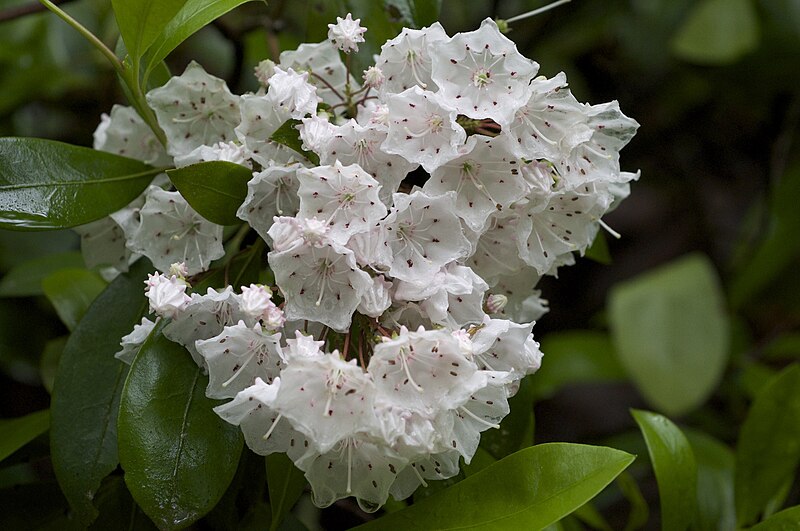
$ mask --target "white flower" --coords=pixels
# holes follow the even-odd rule
[[[155,275],[149,274],[146,283],[146,288],[145,292],[148,298],[150,311],[162,317],[169,318],[173,318],[180,314],[187,306],[191,299],[185,292],[187,287],[186,283],[173,276],[168,277],[160,273]]]
[[[201,145],[210,145],[216,142],[231,140],[235,138],[233,131],[240,121],[239,98],[232,94],[223,80],[210,75],[196,62],[191,62],[181,76],[173,77],[164,86],[151,90],[147,95],[147,102],[155,112],[159,124],[167,136],[167,145],[169,154],[175,156],[184,155]]]
[[[514,43],[502,34],[493,20],[486,18],[477,31],[457,34],[447,41],[434,43],[432,57],[432,78],[439,87],[439,94],[454,105],[459,113],[476,119],[491,118],[503,127],[511,123],[517,110],[528,101],[531,92],[530,83],[538,70],[538,64],[520,54]]]
[[[265,95],[257,95],[249,94],[241,97],[241,108],[240,121],[235,129],[235,136],[249,152],[254,160],[265,167],[274,164],[285,164],[300,157],[297,153],[283,145],[269,139],[273,133],[291,117],[287,109],[278,108],[270,98]]]
[[[209,375],[209,382],[206,392],[207,396],[213,398],[234,398],[237,393],[254,384],[256,377],[268,383],[280,375],[283,364],[281,349],[279,342],[281,335],[264,332],[259,323],[249,328],[244,321],[239,321],[235,326],[225,326],[219,335],[206,339],[198,339],[195,344],[196,350],[205,359]]]
[[[323,323],[338,331],[346,331],[350,324],[352,315],[366,291],[371,285],[371,280],[368,274],[357,268],[353,252],[332,242],[318,247],[306,244],[280,252],[271,251],[268,256],[269,263],[275,274],[276,283],[285,297],[286,305],[284,310],[288,320],[306,319]]]
[[[292,68],[298,72],[311,72],[308,82],[317,87],[317,94],[328,106],[343,102],[334,90],[340,93],[344,90],[347,78],[347,70],[336,48],[329,39],[318,43],[303,43],[295,50],[281,52],[279,65],[283,68]],[[355,85],[351,78],[351,88]]]
[[[466,132],[456,121],[457,110],[450,106],[450,101],[440,97],[437,93],[422,90],[416,85],[401,93],[393,95],[387,99],[389,118],[388,135],[381,147],[385,152],[400,155],[410,162],[421,164],[427,172],[433,172],[436,168],[459,155],[459,148],[466,141]]]
[[[348,53],[352,51],[358,51],[358,43],[365,41],[363,34],[368,30],[360,26],[360,19],[353,20],[349,12],[345,18],[337,17],[337,24],[328,24],[328,38],[338,49]]]
[[[463,233],[461,223],[455,213],[454,206],[455,192],[450,192],[433,198],[419,190],[411,194],[395,194],[394,207],[384,222],[388,234],[387,243],[393,254],[393,260],[389,274],[396,278],[413,282],[422,282],[439,271],[441,267],[450,262],[466,256],[469,250],[469,243]]]
[[[248,192],[244,201],[237,211],[237,217],[247,222],[265,240],[273,223],[274,216],[292,216],[296,214],[299,208],[299,198],[297,194],[299,186],[299,182],[296,177],[296,172],[299,166],[295,164],[286,166],[282,165],[272,165],[268,166],[260,172],[254,173],[253,177],[248,183]]]
[[[391,282],[386,281],[382,274],[372,278],[372,285],[365,292],[357,309],[361,313],[368,316],[376,318],[380,317],[392,304],[392,298],[390,292],[392,286]]]
[[[300,182],[299,192],[300,200],[299,216],[306,218],[316,217],[324,222],[330,229],[329,237],[338,244],[344,245],[353,234],[367,231],[386,215],[387,209],[378,197],[380,184],[356,164],[344,166],[338,160],[331,166],[321,166],[310,169],[302,169],[297,172],[297,177]]]
[[[252,163],[250,159],[252,155],[244,145],[232,141],[230,142],[218,142],[211,146],[199,146],[187,154],[175,157],[175,167],[182,167],[201,162],[212,161],[223,161],[235,163],[246,167],[252,170]]]
[[[119,105],[113,105],[110,114],[103,114],[100,123],[94,133],[94,149],[135,159],[156,166],[170,166],[170,158],[152,131],[133,108]]]
[[[291,67],[285,70],[280,67],[275,67],[273,75],[270,79],[267,97],[280,112],[287,112],[292,118],[301,119],[308,114],[314,115],[320,100],[316,93],[316,87],[308,82],[309,72],[297,73]]]
[[[143,317],[140,324],[135,324],[133,330],[128,334],[121,338],[120,345],[123,348],[115,354],[116,358],[129,365],[132,363],[140,348],[154,328],[155,323],[147,318]]]
[[[251,284],[250,286],[242,286],[241,290],[240,307],[241,311],[254,322],[260,320],[267,310],[275,304],[271,301],[272,291],[266,287],[262,285]]]
[[[401,92],[415,85],[431,91],[436,91],[438,87],[431,79],[431,51],[433,43],[447,40],[448,37],[440,23],[436,22],[430,26],[419,30],[403,28],[398,36],[388,41],[382,45],[380,54],[376,60],[376,64],[380,68],[386,79],[381,86],[381,97],[386,98],[389,94]]]
[[[268,59],[266,59],[259,62],[257,66],[254,69],[254,74],[259,83],[264,87],[268,87],[270,79],[275,72],[275,63]]]
[[[197,213],[178,192],[167,192],[157,187],[151,187],[147,192],[145,205],[140,210],[141,223],[134,233],[129,237],[127,242],[129,249],[148,257],[156,268],[162,271],[168,271],[173,262],[184,261],[189,275],[206,270],[212,261],[225,255],[222,243],[222,226],[211,223]]]

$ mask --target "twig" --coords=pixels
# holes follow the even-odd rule
[[[43,12],[48,9],[41,3],[30,3],[32,4],[23,5],[14,7],[0,11],[0,23],[24,17],[29,15]],[[58,5],[74,1],[72,0],[53,0],[52,3]]]

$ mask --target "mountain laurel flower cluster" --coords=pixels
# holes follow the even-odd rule
[[[96,129],[95,148],[160,166],[180,168],[208,161],[225,161],[243,166],[253,174],[238,212],[247,242],[263,239],[269,249],[260,283],[239,286],[227,270],[239,247],[229,248],[233,233],[201,216],[162,175],[137,200],[111,216],[78,228],[86,261],[111,277],[145,256],[158,271],[145,282],[151,315],[122,340],[119,358],[130,364],[149,334],[158,332],[184,346],[208,376],[207,396],[227,401],[214,409],[221,418],[240,427],[248,446],[257,454],[286,453],[306,475],[318,507],[352,495],[364,510],[375,511],[391,496],[402,500],[429,481],[456,476],[461,462],[470,463],[484,430],[498,428],[523,377],[537,371],[543,356],[532,334],[533,323],[548,310],[535,285],[585,252],[604,223],[601,218],[624,199],[638,174],[620,171],[619,154],[639,125],[620,111],[618,103],[582,104],[569,91],[564,73],[546,79],[489,18],[475,31],[448,36],[438,23],[422,29],[406,29],[386,43],[359,80],[343,56],[357,50],[366,30],[350,14],[329,25],[329,40],[282,52],[278,62],[264,61],[255,70],[261,89],[239,96],[195,62],[146,98],[167,139],[165,149],[133,109],[116,105]],[[205,279],[213,261],[226,264],[224,285],[194,290]],[[288,129],[297,141],[294,147],[275,134]]]

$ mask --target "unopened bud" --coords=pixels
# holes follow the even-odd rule
[[[267,59],[261,61],[254,69],[254,74],[258,81],[262,86],[267,87],[269,83],[269,79],[272,77],[275,72],[275,64],[272,60]]]
[[[363,77],[365,84],[373,88],[379,88],[383,84],[385,80],[385,76],[382,71],[377,66],[371,66],[363,72]]]
[[[486,311],[493,314],[500,313],[504,309],[508,302],[507,296],[500,294],[492,294],[487,297],[485,304]]]

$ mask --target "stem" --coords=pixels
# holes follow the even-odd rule
[[[342,353],[344,360],[348,359],[348,354],[351,334],[349,330],[348,331],[345,336],[344,341],[343,351]]]
[[[91,32],[81,24],[49,0],[40,0],[41,4],[46,8],[54,13],[71,26],[89,41],[96,49],[102,53],[111,64],[117,73],[121,76],[125,76],[125,70],[121,62],[111,50]]]
[[[530,11],[505,20],[506,23],[509,24],[530,17],[537,15],[559,6],[569,2],[572,0],[559,0],[552,3],[536,9]]]
[[[338,97],[344,102],[347,101],[345,97],[325,79],[317,73],[313,72],[308,72],[314,77],[320,81]]]

